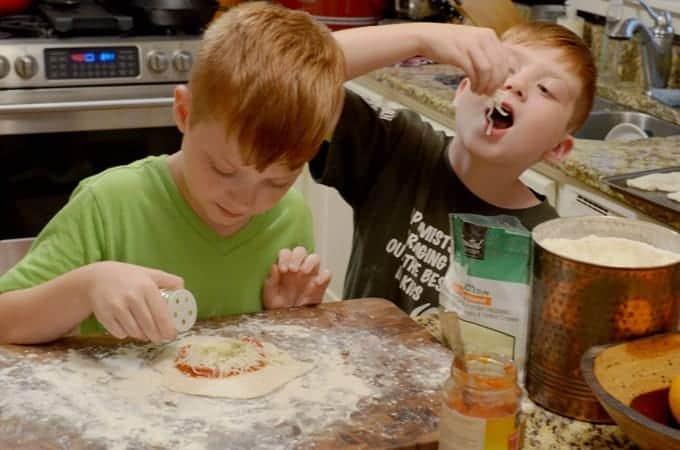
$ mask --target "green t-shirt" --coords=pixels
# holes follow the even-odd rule
[[[107,260],[125,262],[162,270],[183,277],[186,288],[193,292],[198,304],[198,318],[202,319],[232,314],[262,311],[261,291],[271,265],[276,262],[280,249],[301,246],[313,252],[313,235],[311,214],[300,193],[292,189],[269,211],[252,218],[245,227],[229,237],[221,237],[204,223],[185,202],[171,176],[165,155],[143,159],[125,166],[112,168],[82,181],[62,210],[58,212],[42,231],[26,256],[0,279],[0,292],[33,287],[86,264]],[[92,315],[80,324],[80,333],[101,332],[103,328]]]

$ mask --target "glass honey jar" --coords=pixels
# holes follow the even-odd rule
[[[490,353],[466,354],[463,360],[455,357],[452,365],[450,378],[443,385],[443,401],[440,419],[440,433],[439,450],[518,450],[520,446],[521,425],[520,420],[520,408],[522,393],[517,380],[517,368],[511,360],[501,355]]]

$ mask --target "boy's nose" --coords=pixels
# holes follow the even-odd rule
[[[525,92],[524,90],[518,82],[514,82],[512,83],[508,82],[504,87],[505,91],[509,91],[518,96],[521,100],[525,100]]]
[[[257,188],[252,186],[250,187],[244,187],[239,193],[238,197],[238,201],[239,209],[244,211],[248,210],[252,208],[256,202],[257,192]]]

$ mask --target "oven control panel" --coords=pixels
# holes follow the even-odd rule
[[[191,67],[200,44],[200,36],[150,37],[109,38],[35,39],[12,39],[0,40],[0,89],[45,88],[56,87],[170,83],[182,83],[188,80]]]
[[[140,64],[138,51],[136,47],[88,48],[51,48],[44,51],[45,76],[48,80],[71,79],[113,78],[126,77],[137,77],[140,73]]]

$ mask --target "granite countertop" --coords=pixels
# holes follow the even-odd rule
[[[526,420],[523,432],[523,441],[522,450],[548,450],[556,449],[600,450],[611,449],[640,450],[637,446],[623,434],[619,427],[615,425],[598,425],[571,419],[552,413],[526,399],[523,403],[522,408],[526,415]],[[416,317],[415,320],[422,325],[441,342],[442,338],[438,313]]]
[[[680,231],[680,214],[662,206],[611,189],[601,178],[609,176],[675,166],[680,166],[680,136],[663,138],[653,138],[630,142],[610,142],[576,139],[574,148],[566,160],[556,166],[541,162],[537,166],[538,171],[556,171],[581,182],[621,202],[629,205],[650,217]],[[430,110],[446,125],[453,128],[455,113],[452,103],[455,91],[452,84],[460,78],[461,72],[454,67],[437,64],[429,64],[413,67],[392,67],[379,70],[357,81],[370,87],[378,86],[388,98],[391,91],[401,97],[397,100],[411,100],[407,106],[427,115]],[[654,101],[632,87],[618,86],[614,87],[598,84],[598,95],[637,110],[645,112],[671,122],[680,124],[680,110],[671,108]]]

